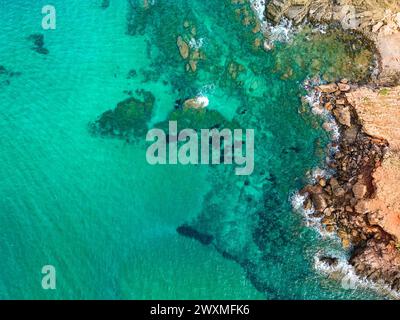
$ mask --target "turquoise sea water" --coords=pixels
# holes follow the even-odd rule
[[[313,255],[332,245],[320,239],[314,230],[305,227],[301,216],[292,212],[289,197],[305,183],[305,172],[323,162],[321,150],[328,139],[313,115],[300,113],[303,79],[314,74],[313,58],[323,56],[321,69],[329,70],[346,53],[340,40],[328,49],[325,42],[300,46],[281,44],[270,54],[253,48],[254,34],[242,24],[229,1],[150,1],[147,10],[140,1],[110,0],[109,8],[102,8],[102,0],[53,0],[57,13],[57,29],[49,32],[41,29],[41,8],[47,1],[3,0],[0,5],[0,62],[9,72],[0,75],[0,179],[0,298],[91,299],[208,299],[353,298],[373,297],[371,292],[343,290],[339,284],[320,275],[313,268]],[[173,108],[176,100],[204,93],[210,100],[209,108],[218,111],[228,119],[237,119],[244,127],[256,130],[256,170],[250,178],[236,177],[230,167],[178,166],[151,166],[146,163],[144,146],[116,139],[90,135],[87,125],[138,88],[151,91],[156,98],[152,124],[164,120]],[[176,46],[177,35],[186,33],[183,23],[186,19],[196,25],[196,40],[204,39],[201,50],[206,54],[195,74],[186,71]],[[185,223],[213,237],[213,243],[207,246],[178,234],[176,228]],[[41,268],[49,263],[57,269],[57,289],[49,292],[41,288]],[[44,45],[50,54],[44,55],[32,50],[32,41],[26,38],[33,33],[44,33]],[[243,65],[246,71],[234,80],[227,72],[231,63]],[[287,65],[292,63],[293,73],[287,78]],[[133,68],[137,75],[128,79],[127,75]]]

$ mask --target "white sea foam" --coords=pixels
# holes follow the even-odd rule
[[[333,174],[334,173],[330,170],[329,169],[316,167],[316,168],[313,169],[311,173],[311,180],[313,183],[317,183],[321,178],[329,179]]]
[[[203,107],[203,108],[208,106],[210,102],[209,103],[209,98],[208,96],[213,93],[215,89],[215,85],[213,84],[207,84],[209,85],[204,85],[199,91],[195,98],[196,102]]]
[[[256,15],[260,22],[262,31],[266,39],[264,43],[264,47],[267,51],[273,48],[275,43],[279,42],[284,43],[288,42],[292,39],[295,34],[302,30],[304,26],[308,25],[309,27],[309,22],[305,20],[302,24],[294,26],[292,20],[283,17],[278,24],[273,24],[268,21],[265,16],[266,6],[267,0],[250,0],[252,10],[254,11]],[[315,33],[326,33],[327,25],[314,25],[312,31]]]
[[[327,166],[333,159],[334,155],[339,151],[337,143],[340,138],[340,129],[331,113],[320,105],[320,101],[321,93],[314,88],[322,83],[320,78],[316,77],[317,78],[306,79],[303,86],[309,93],[303,98],[310,108],[311,112],[324,120],[324,129],[331,134],[331,142],[328,146],[329,150],[325,163],[326,164],[324,168],[317,167],[308,172],[306,176],[309,184],[316,184],[322,178],[329,179],[334,175],[335,171]],[[292,195],[290,199],[293,209],[301,214],[304,218],[306,225],[316,230],[321,237],[330,239],[338,237],[334,233],[326,231],[321,222],[322,218],[315,217],[315,211],[313,208],[310,210],[305,210],[303,205],[307,195],[303,196],[297,192]]]
[[[203,108],[207,107],[209,105],[209,101],[208,97],[201,95],[195,98],[197,104],[201,106]]]
[[[323,83],[319,78],[314,78],[312,79],[308,79],[304,82],[303,87],[308,90],[308,94],[304,98],[308,104],[310,108],[312,113],[316,115],[321,117],[324,121],[324,129],[331,133],[331,140],[337,142],[340,138],[340,129],[335,119],[331,113],[322,106],[321,107],[320,101],[321,93],[313,88]],[[334,149],[330,151],[335,151]]]
[[[207,84],[203,86],[200,90],[200,94],[198,95],[206,95],[210,93],[211,92],[215,91],[216,85],[212,83],[211,84]]]
[[[315,217],[315,211],[314,207],[307,209],[304,208],[304,203],[308,196],[308,194],[302,195],[298,192],[295,192],[290,196],[290,200],[293,210],[303,216],[304,222],[307,227],[312,228],[324,239],[331,239],[336,237],[334,233],[327,232],[321,223],[321,218]]]
[[[272,24],[265,19],[266,1],[264,0],[250,0],[251,7],[255,13],[260,22],[262,31],[266,38],[266,47],[273,47],[274,42],[288,42],[296,30],[293,26],[293,23],[289,20],[285,18],[281,20],[279,24],[275,25]]]
[[[265,0],[251,0],[250,3],[251,3],[251,7],[257,15],[258,19],[262,22],[265,21],[265,15],[264,17],[266,2]]]
[[[315,211],[313,210],[305,210],[303,207],[304,203],[307,198],[307,196],[305,195],[301,195],[301,194],[297,192],[293,194],[292,195],[290,199],[292,204],[292,206],[293,208],[298,211],[302,210],[307,211],[308,214],[311,214]]]
[[[375,291],[381,295],[386,296],[393,299],[400,299],[400,293],[395,291],[391,289],[388,285],[381,282],[373,282],[365,278],[359,277],[356,273],[354,267],[349,264],[346,257],[341,253],[327,253],[326,256],[332,257],[336,257],[338,260],[337,264],[331,265],[321,260],[321,254],[316,255],[314,259],[314,268],[320,273],[326,276],[328,276],[340,282],[343,288],[348,290],[363,289],[371,289]]]
[[[195,38],[191,38],[191,41],[190,39],[189,44],[190,48],[195,49],[200,49],[202,46],[203,48],[204,42],[205,44],[205,40],[206,39],[202,38],[196,40]]]
[[[264,33],[268,38],[271,43],[278,42],[288,42],[291,40],[293,36],[299,29],[293,27],[293,22],[290,20],[284,18],[280,22],[280,23],[276,25],[268,24],[265,26]]]

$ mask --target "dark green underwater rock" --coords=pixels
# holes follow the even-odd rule
[[[155,100],[154,96],[150,92],[144,91],[138,91],[139,95],[143,96],[143,100],[132,97],[118,103],[115,109],[104,112],[95,122],[90,125],[93,133],[107,136],[111,136],[123,138],[140,137],[145,137],[148,130],[147,124],[151,118]]]
[[[37,53],[47,55],[49,52],[49,50],[44,47],[44,35],[42,34],[33,34],[28,37],[29,42],[30,41],[32,41],[34,46],[33,45],[32,50],[36,51]]]
[[[214,237],[211,235],[197,231],[196,229],[186,224],[183,225],[177,228],[177,232],[181,235],[190,238],[197,240],[204,245],[208,245],[212,243]]]
[[[1,65],[0,66],[0,88],[4,86],[7,86],[11,84],[11,78],[20,76],[21,74],[21,72],[15,72],[7,69],[5,66]]]

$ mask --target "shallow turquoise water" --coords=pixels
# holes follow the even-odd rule
[[[0,65],[21,75],[4,78],[0,86],[0,269],[0,298],[96,299],[111,298],[198,299],[355,298],[370,297],[370,292],[344,291],[338,283],[324,279],[313,270],[313,257],[318,250],[331,244],[320,241],[314,231],[304,227],[301,217],[291,211],[289,195],[303,185],[305,172],[323,161],[317,149],[327,141],[326,135],[314,125],[318,119],[299,113],[302,80],[309,75],[307,68],[297,70],[295,76],[286,81],[276,69],[276,55],[251,50],[253,37],[234,17],[234,9],[223,1],[207,4],[203,1],[158,1],[146,11],[130,9],[130,4],[139,5],[136,1],[111,0],[109,9],[101,9],[101,1],[54,0],[58,17],[56,31],[40,30],[41,8],[45,1],[5,0],[0,5]],[[243,126],[256,129],[256,169],[245,188],[245,179],[234,176],[230,167],[174,166],[153,167],[146,164],[144,147],[116,139],[106,139],[90,135],[86,125],[127,97],[125,90],[147,89],[156,96],[156,109],[152,122],[162,121],[173,108],[175,100],[202,93],[208,96],[211,108],[219,111],[228,119],[237,118]],[[185,18],[196,22],[198,38],[204,38],[205,61],[200,63],[196,75],[186,72],[176,47],[176,36],[184,31],[182,25]],[[203,246],[199,242],[178,235],[176,228],[186,222],[215,238],[211,246]],[[47,292],[41,288],[41,267],[48,263],[57,268],[57,290]],[[31,49],[32,43],[26,37],[37,32],[43,32],[49,55],[41,55]],[[247,71],[236,82],[226,76],[225,67],[232,61],[244,65]],[[137,70],[137,77],[128,80],[126,76],[131,69]],[[287,50],[283,45],[276,49],[279,54]],[[236,111],[246,109],[240,117]]]

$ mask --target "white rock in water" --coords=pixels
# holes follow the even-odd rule
[[[209,104],[209,99],[205,96],[198,96],[198,97],[191,99],[186,100],[184,104],[185,109],[186,108],[201,109],[207,107]]]

